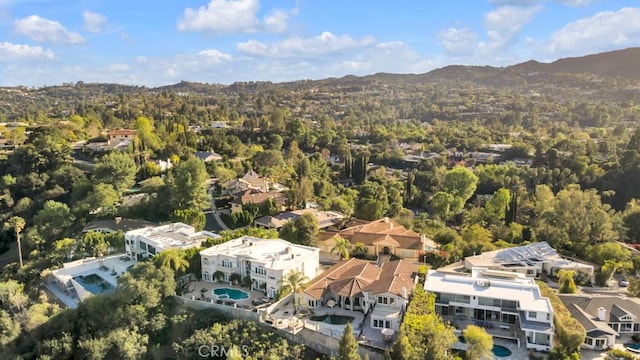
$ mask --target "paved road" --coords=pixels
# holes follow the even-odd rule
[[[206,223],[204,229],[209,231],[218,232],[223,230],[227,230],[229,229],[220,218],[218,211],[206,211],[205,213],[206,219]]]

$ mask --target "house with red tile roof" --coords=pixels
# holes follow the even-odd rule
[[[364,260],[353,258],[339,262],[320,275],[310,281],[303,291],[302,304],[312,309],[323,307],[338,307],[345,310],[358,311],[368,314],[365,320],[369,322],[370,327],[380,329],[388,328],[398,331],[409,298],[413,292],[419,266],[404,260],[394,260],[380,265]]]
[[[378,220],[367,222],[357,219],[348,224],[347,227],[339,231],[328,231],[319,234],[317,243],[322,252],[330,254],[332,249],[335,245],[338,238],[343,238],[350,242],[350,248],[354,249],[357,243],[361,243],[367,251],[367,256],[374,257],[380,255],[394,255],[400,258],[411,260],[418,260],[423,253],[437,250],[438,246],[434,241],[412,230],[406,228],[393,219],[386,217]]]

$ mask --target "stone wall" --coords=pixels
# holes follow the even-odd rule
[[[197,310],[210,309],[214,309],[225,317],[232,319],[239,319],[247,321],[258,321],[259,317],[258,313],[245,309],[219,304],[177,296],[175,298],[184,306]]]

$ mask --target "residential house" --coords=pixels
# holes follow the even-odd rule
[[[389,328],[398,332],[409,297],[413,292],[419,266],[404,260],[396,260],[385,263],[379,266],[366,260],[352,258],[337,263],[322,274],[310,281],[304,289],[302,295],[302,304],[312,309],[323,307],[338,307],[352,311],[360,311],[368,315],[368,319],[371,327],[380,329]]]
[[[427,274],[424,286],[425,290],[436,295],[436,311],[445,320],[450,322],[461,331],[467,326],[472,324],[484,327],[493,337],[517,340],[527,348],[539,351],[549,351],[553,346],[554,327],[553,322],[553,309],[549,299],[542,296],[539,288],[534,279],[525,276],[524,274],[490,270],[485,268],[473,268],[471,275],[459,273],[455,274],[431,270]]]
[[[590,276],[593,276],[595,266],[561,257],[547,242],[538,242],[527,245],[497,250],[483,253],[479,255],[466,257],[464,260],[464,265],[466,269],[470,270],[475,267],[482,267],[493,270],[516,272],[522,273],[530,277],[538,277],[543,273],[554,276],[561,269],[584,273]]]
[[[272,184],[270,180],[262,177],[253,171],[249,171],[241,178],[231,180],[224,184],[223,189],[224,187],[223,195],[228,194],[237,193],[241,191],[252,190],[263,192],[270,192]]]
[[[283,212],[279,214],[272,216],[267,215],[254,220],[254,226],[279,230],[289,221],[294,221],[301,216],[306,213],[312,214],[317,218],[319,230],[337,226],[342,223],[346,216],[340,212],[334,211],[322,211],[315,208],[308,208],[306,209]]]
[[[218,162],[223,160],[222,156],[212,151],[208,152],[204,151],[197,151],[193,154],[201,160],[206,163],[209,162]]]
[[[363,245],[366,251],[366,255],[372,257],[380,255],[391,255],[410,260],[417,260],[426,252],[434,251],[438,249],[439,245],[424,235],[419,234],[412,230],[406,228],[394,220],[387,217],[381,219],[368,222],[358,219],[354,222],[347,224],[345,228],[339,231],[326,231],[318,235],[318,246],[323,253],[331,254],[331,249],[335,246],[337,238],[342,238],[349,241],[351,250],[359,243]]]
[[[112,148],[120,147],[124,144],[128,145],[132,143],[137,133],[137,130],[127,129],[118,129],[116,130],[107,131],[106,135],[107,137],[107,145]]]
[[[125,232],[125,250],[127,255],[134,259],[145,259],[153,256],[167,249],[186,249],[200,247],[204,241],[210,238],[219,238],[220,236],[214,233],[207,231],[202,231],[196,232],[194,227],[180,222],[160,226],[143,228]]]
[[[585,341],[582,347],[596,350],[608,349],[614,346],[617,338],[622,334],[630,334],[640,332],[640,302],[636,299],[618,296],[590,294],[588,295],[566,294],[559,294],[559,297],[574,318],[582,324],[586,331],[586,336]]]
[[[284,205],[286,201],[286,197],[283,193],[277,192],[261,192],[254,190],[245,190],[237,193],[233,194],[233,200],[230,201],[231,209],[231,213],[242,212],[244,206],[251,203],[259,205],[270,199],[274,199],[282,211],[284,209]]]
[[[248,276],[251,280],[251,290],[263,291],[271,298],[275,297],[284,277],[293,271],[298,271],[309,278],[315,277],[319,270],[319,252],[317,248],[293,244],[281,239],[264,239],[248,236],[245,236],[208,248],[200,252],[202,268],[202,280],[207,281],[214,281],[219,280],[231,282],[233,274],[237,274],[243,279]]]

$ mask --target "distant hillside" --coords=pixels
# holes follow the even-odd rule
[[[581,57],[564,58],[551,63],[542,63],[534,61],[527,62],[508,67],[507,69],[520,71],[533,72],[560,73],[571,73],[575,74],[580,73],[611,77],[618,77],[628,79],[640,80],[640,47],[589,55]]]

